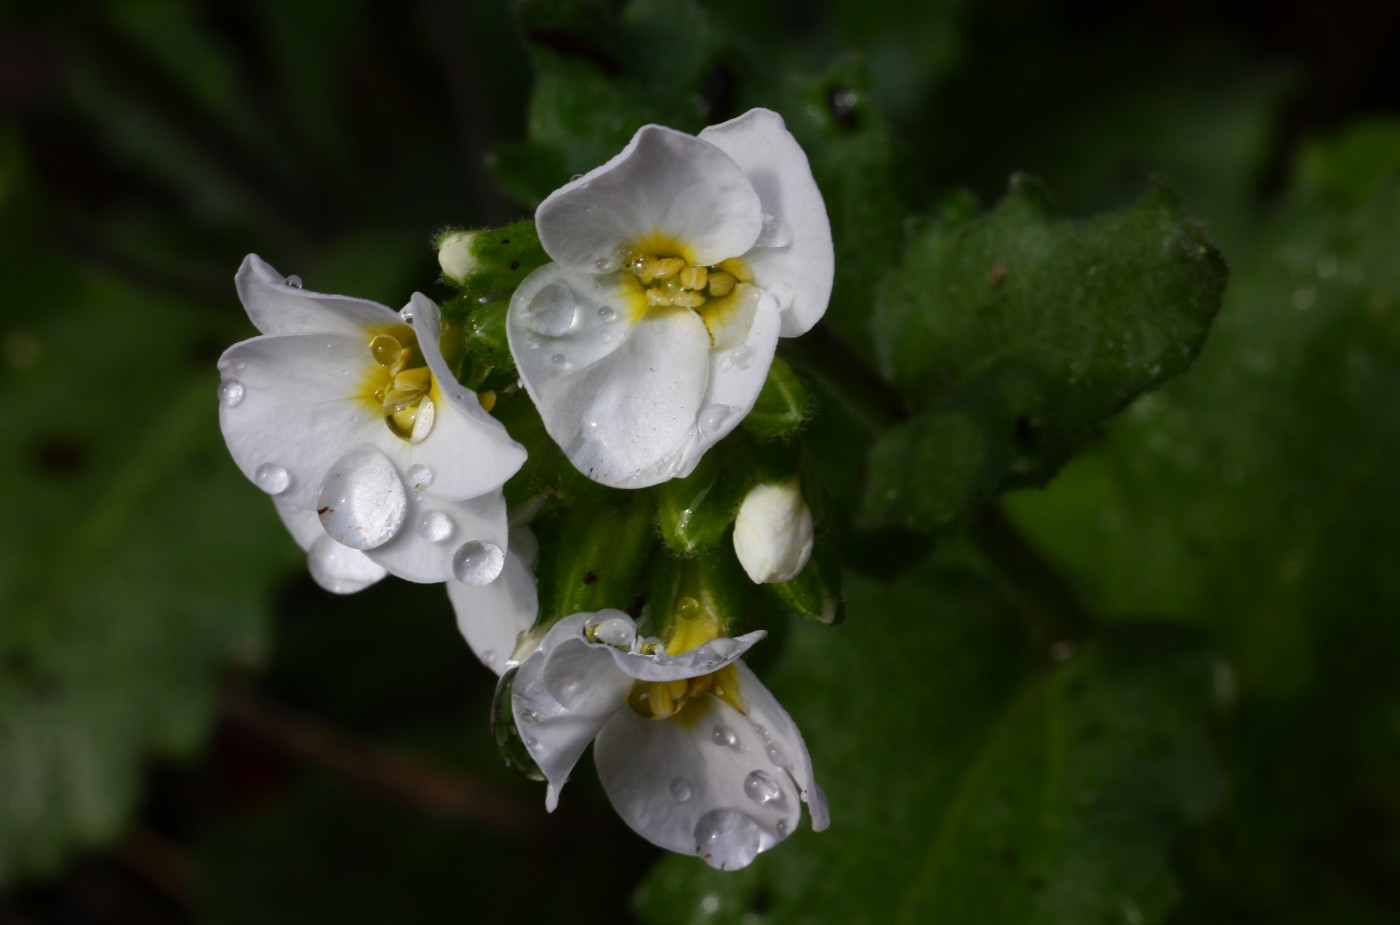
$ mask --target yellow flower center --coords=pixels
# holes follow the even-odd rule
[[[714,265],[702,265],[691,262],[688,247],[658,234],[651,234],[625,251],[623,285],[631,290],[634,322],[649,312],[673,309],[689,309],[698,313],[708,329],[713,347],[724,349],[733,346],[737,332],[727,332],[737,320],[745,334],[752,316],[753,306],[746,284],[753,279],[743,260],[731,258]]]
[[[432,429],[436,408],[433,397],[434,381],[411,328],[406,325],[397,325],[390,328],[371,330],[368,346],[373,362],[368,369],[358,397],[381,412],[386,424],[396,436],[413,443],[422,441]]]
[[[689,722],[695,713],[687,715],[686,707],[704,695],[717,696],[744,714],[747,710],[741,694],[737,671],[732,663],[712,673],[692,678],[658,682],[635,682],[628,698],[629,706],[642,717],[652,719],[678,719],[683,722]],[[693,598],[683,598],[678,604],[665,649],[668,654],[674,655],[693,650],[723,635],[719,622],[712,614],[705,612]]]

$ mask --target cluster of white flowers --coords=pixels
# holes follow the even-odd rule
[[[571,614],[541,626],[533,566],[537,544],[527,525],[508,521],[503,485],[526,461],[526,451],[456,377],[442,353],[439,306],[416,292],[401,313],[368,301],[311,292],[252,255],[236,274],[239,295],[260,335],[231,347],[220,360],[220,421],[230,451],[242,471],[271,497],[320,586],[338,593],[356,592],[390,573],[417,582],[445,582],[463,634],[483,663],[506,679],[520,740],[548,782],[548,809],[590,741],[605,791],[631,828],[662,848],[698,855],[720,869],[738,869],[794,831],[806,801],[815,830],[827,826],[827,805],[797,726],[740,658],[764,633],[728,637],[715,615],[697,612],[672,622],[665,639],[642,637],[632,616],[618,610]],[[775,112],[756,110],[694,136],[649,124],[614,159],[552,193],[535,212],[539,241],[551,260],[521,281],[510,300],[505,326],[515,367],[548,432],[577,470],[605,486],[636,490],[685,475],[753,410],[780,338],[801,335],[823,315],[830,294],[834,255],[825,207],[802,151]],[[753,486],[737,512],[733,551],[753,582],[788,582],[804,570],[813,549],[813,519],[797,479]],[[448,276],[470,269],[469,236],[454,239],[441,255]]]

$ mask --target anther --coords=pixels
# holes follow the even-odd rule
[[[708,275],[709,293],[711,297],[719,298],[728,295],[734,288],[737,281],[733,275],[725,271],[716,271]]]
[[[707,282],[708,270],[705,266],[687,265],[680,273],[680,283],[683,288],[689,290],[700,290],[704,288]]]

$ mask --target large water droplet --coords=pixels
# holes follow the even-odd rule
[[[709,405],[702,410],[697,423],[701,434],[708,437],[716,435],[729,418],[732,410],[728,405],[716,403]]]
[[[294,274],[286,277],[285,282],[286,285],[292,288],[299,289],[303,289],[303,282],[300,276]]]
[[[754,351],[746,344],[742,344],[733,348],[727,356],[734,366],[741,369],[745,369],[752,365],[754,358]]]
[[[738,746],[738,738],[735,732],[729,727],[723,724],[719,724],[713,727],[711,737],[713,742],[718,746],[732,748]]]
[[[738,652],[741,646],[736,640],[728,637],[719,637],[703,645],[695,652],[693,659],[695,664],[713,670]]]
[[[454,573],[458,580],[468,585],[479,586],[490,584],[499,576],[503,568],[505,556],[502,548],[493,543],[479,540],[471,540],[461,546],[454,555],[452,564]]]
[[[620,615],[601,617],[594,615],[585,624],[587,640],[625,649],[629,648],[636,636],[635,624],[630,618]]]
[[[455,525],[451,517],[441,510],[433,510],[422,513],[417,522],[417,528],[420,535],[432,542],[440,543],[449,540],[455,531]]]
[[[404,522],[407,506],[406,490],[394,465],[380,450],[368,445],[362,445],[344,455],[332,465],[318,491],[317,510],[322,526],[332,538],[343,545],[362,550],[377,548],[394,537]]]
[[[258,487],[270,495],[277,495],[287,490],[290,485],[290,475],[284,467],[274,463],[264,463],[255,470],[254,480]]]
[[[245,387],[241,382],[235,379],[224,379],[218,387],[218,397],[220,402],[224,407],[231,408],[241,403],[245,396]]]
[[[785,768],[789,766],[790,762],[785,752],[777,744],[769,743],[766,749],[767,756],[774,765],[781,768]]]
[[[522,316],[522,321],[527,328],[541,335],[553,337],[561,336],[571,330],[576,322],[577,310],[573,293],[561,283],[552,283],[539,290],[528,302]]]
[[[761,770],[754,770],[746,777],[743,785],[745,794],[753,801],[760,804],[770,804],[782,798],[782,792],[780,785],[768,774]]]
[[[414,417],[414,425],[408,441],[412,444],[419,444],[431,433],[435,420],[436,412],[435,403],[429,398],[425,396],[419,401]]]
[[[677,803],[684,803],[691,799],[693,793],[693,789],[690,783],[683,778],[677,777],[670,782],[670,791]]]
[[[425,490],[430,486],[434,478],[434,473],[428,466],[421,464],[414,464],[407,469],[407,476],[410,487],[416,490]]]
[[[703,814],[697,822],[693,833],[696,844],[696,853],[711,867],[721,870],[736,870],[747,866],[758,855],[761,845],[761,833],[758,823],[746,813],[732,809],[717,809]]]
[[[792,242],[793,234],[790,225],[785,221],[777,216],[765,212],[762,216],[762,226],[754,246],[769,247],[779,247],[788,245]]]

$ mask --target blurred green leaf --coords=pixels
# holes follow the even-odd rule
[[[1199,821],[1220,794],[1220,779],[1208,751],[1204,728],[1211,688],[1210,665],[1195,642],[1180,631],[1144,625],[1109,634],[1051,672],[1033,668],[1021,654],[1017,628],[989,584],[965,574],[924,570],[894,588],[852,578],[846,593],[854,619],[840,628],[795,627],[770,685],[805,732],[818,775],[831,800],[832,826],[825,834],[802,831],[740,873],[714,873],[691,858],[667,858],[636,896],[637,909],[651,922],[1035,922],[1160,921],[1175,896],[1165,850],[1187,823]]]
[[[969,503],[1013,486],[1044,482],[1118,410],[1191,364],[1217,311],[1225,279],[1224,260],[1199,229],[1184,219],[1181,204],[1169,186],[1160,181],[1134,208],[1077,225],[1054,217],[1041,186],[1017,176],[1006,199],[993,211],[973,221],[931,224],[916,234],[878,297],[873,323],[882,370],[913,404],[917,415],[883,434],[872,449],[863,511],[872,520],[933,532],[947,526]]]

